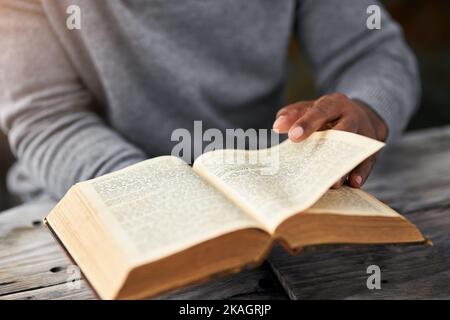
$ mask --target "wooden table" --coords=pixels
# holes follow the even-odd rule
[[[279,248],[275,248],[267,262],[257,269],[198,285],[160,297],[166,299],[196,298],[201,299],[353,299],[450,298],[450,127],[442,127],[408,134],[399,144],[385,151],[367,185],[366,189],[413,221],[434,244],[433,246],[383,246],[330,248],[304,252],[294,257],[288,255]],[[70,262],[40,222],[54,204],[42,201],[38,206],[22,208],[21,215],[14,209],[0,215],[0,299],[95,299],[83,278],[68,286],[67,281],[71,275],[67,272]],[[368,266],[374,264],[381,268],[381,290],[368,290],[366,284]]]

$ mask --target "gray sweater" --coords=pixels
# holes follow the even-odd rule
[[[368,104],[387,122],[392,140],[403,130],[418,101],[419,91],[418,73],[415,60],[405,43],[399,26],[383,10],[381,31],[366,28],[367,8],[375,0],[147,0],[26,0],[0,0],[0,126],[8,135],[17,162],[9,177],[10,189],[23,195],[43,192],[58,199],[75,183],[119,169],[147,158],[170,153],[174,143],[169,140],[175,128],[192,128],[194,120],[202,120],[204,128],[270,128],[277,110],[283,106],[287,61],[287,50],[292,34],[296,36],[311,65],[320,94],[339,91]],[[66,9],[69,4],[77,4],[81,9],[81,30],[68,30],[66,26]]]

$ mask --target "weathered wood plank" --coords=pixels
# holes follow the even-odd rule
[[[272,253],[270,262],[292,299],[346,299],[357,298],[361,299],[370,298],[391,299],[450,298],[450,242],[448,238],[448,231],[450,227],[450,209],[434,209],[410,215],[411,220],[421,226],[425,233],[433,235],[434,246],[386,246],[364,247],[344,247],[337,250],[328,250],[324,248],[322,252],[305,252],[293,257],[278,249]],[[366,288],[367,273],[367,267],[374,264],[381,268],[382,290],[370,290]]]
[[[162,295],[155,298],[162,300],[197,299],[225,299],[229,300],[240,299],[253,299],[264,300],[287,299],[287,296],[279,283],[272,273],[269,267],[266,264],[264,267],[254,270],[245,271],[237,275],[229,276],[206,283],[192,286],[175,292]],[[44,287],[38,287],[31,285],[29,289],[5,295],[0,295],[0,300],[46,300],[50,299],[55,300],[92,300],[96,298],[84,280],[80,280],[79,287],[73,286],[68,286],[65,282]],[[27,284],[32,284],[35,280],[26,279]]]
[[[44,202],[28,205],[12,210],[0,215],[0,299],[95,299],[95,295],[82,279],[68,283],[73,275],[71,262],[40,221],[53,208],[54,202]],[[194,286],[169,294],[157,298],[165,299],[287,299],[286,294],[268,265],[264,264],[258,269],[245,271],[237,275],[232,275]]]
[[[433,241],[434,246],[399,246],[347,247],[329,250],[325,248],[319,252],[303,252],[294,258],[279,248],[273,251],[269,259],[270,264],[292,299],[364,299],[368,298],[393,299],[450,298],[450,127],[409,134],[396,146],[385,152],[367,186],[367,190],[398,210],[415,223],[427,237]],[[366,282],[368,275],[366,271],[367,267],[373,264],[379,265],[382,273],[382,290],[367,290]]]
[[[87,286],[83,279],[80,282],[80,288],[76,288],[68,289],[66,283],[58,284],[47,287],[31,289],[23,291],[5,295],[6,296],[0,296],[0,300],[91,300],[95,299],[95,298],[91,291]]]
[[[42,218],[50,211],[55,203],[48,201],[42,201],[14,209],[0,215],[0,299],[5,299],[10,295],[26,295],[28,291],[45,292],[50,292],[56,287],[64,287],[70,275],[66,271],[71,264],[56,244],[54,240],[41,223]]]
[[[312,298],[450,298],[450,244],[448,238],[450,207],[450,127],[409,134],[401,143],[384,154],[367,186],[369,191],[409,217],[434,243],[434,247],[351,247],[319,252],[305,252],[295,257],[289,256],[278,248],[272,253],[269,261],[280,280],[288,291],[291,298],[299,299]],[[80,289],[67,285],[69,261],[43,226],[38,223],[54,204],[44,202],[35,206],[29,206],[0,215],[0,299],[93,299],[94,296],[83,280],[79,280]],[[219,299],[248,298],[282,298],[286,296],[266,264],[258,269],[220,279],[159,297],[166,299],[212,298]],[[369,291],[366,287],[366,266],[376,264],[382,268],[382,291]]]
[[[162,295],[157,299],[169,299],[173,300],[184,299],[228,299],[232,300],[237,299],[279,300],[288,298],[283,288],[271,270],[267,263],[258,268],[251,270],[246,270],[238,274],[224,277],[225,278],[216,279],[206,283],[193,286],[173,293]]]
[[[386,150],[383,154],[367,184],[365,189],[401,212],[406,212],[450,205],[450,126],[446,127],[420,131],[408,134],[397,144]]]

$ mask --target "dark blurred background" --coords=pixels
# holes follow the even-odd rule
[[[416,54],[420,65],[423,89],[422,99],[419,110],[410,123],[408,130],[415,130],[428,127],[450,124],[450,0],[385,0],[384,3],[391,14],[404,28],[406,39]],[[312,76],[305,60],[294,41],[290,50],[290,76],[288,88],[288,100],[292,102],[317,97],[314,89]],[[14,200],[7,196],[5,185],[6,171],[14,159],[9,151],[6,137],[0,133],[0,211],[15,204]]]
[[[383,3],[394,18],[403,27],[406,39],[418,58],[422,81],[422,99],[419,110],[411,121],[408,130],[415,130],[428,127],[450,124],[450,0],[385,0]],[[305,60],[295,43],[293,43],[290,50],[291,63],[288,96],[289,101],[297,101],[316,97],[311,73]]]

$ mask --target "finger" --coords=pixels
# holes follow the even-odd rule
[[[291,105],[281,109],[277,114],[276,120],[273,125],[273,130],[278,133],[287,133],[288,131],[298,118],[304,115],[308,108],[312,107],[313,103],[308,101],[302,102]]]
[[[372,156],[363,162],[358,166],[351,172],[348,181],[349,179],[349,185],[352,187],[356,188],[360,188],[363,186],[371,172],[373,168],[376,158],[376,156]]]
[[[345,116],[338,120],[334,126],[333,125],[332,129],[336,130],[352,132],[353,133],[357,133],[359,129],[359,125],[357,119],[351,116]]]
[[[323,125],[319,130],[319,131],[323,131],[333,129],[336,125],[338,121],[332,121],[334,122],[330,122]]]
[[[278,133],[287,133],[289,129],[292,125],[299,117],[298,113],[297,111],[292,109],[292,110],[287,111],[282,114],[278,116],[273,125],[273,130]]]
[[[347,175],[343,177],[336,182],[332,187],[332,189],[338,189],[342,187],[347,180],[348,176],[349,175]]]
[[[337,120],[341,114],[341,108],[336,104],[331,101],[329,103],[325,100],[319,99],[317,104],[316,102],[313,107],[308,109],[304,115],[300,119],[295,122],[289,130],[289,138],[295,142],[299,142],[309,137],[313,133],[318,130],[326,124]]]
[[[302,113],[300,112],[305,111],[309,108],[313,106],[314,102],[315,101],[302,101],[300,102],[294,103],[282,108],[277,112],[276,117],[277,118],[281,116],[288,112],[294,111],[298,113]]]

